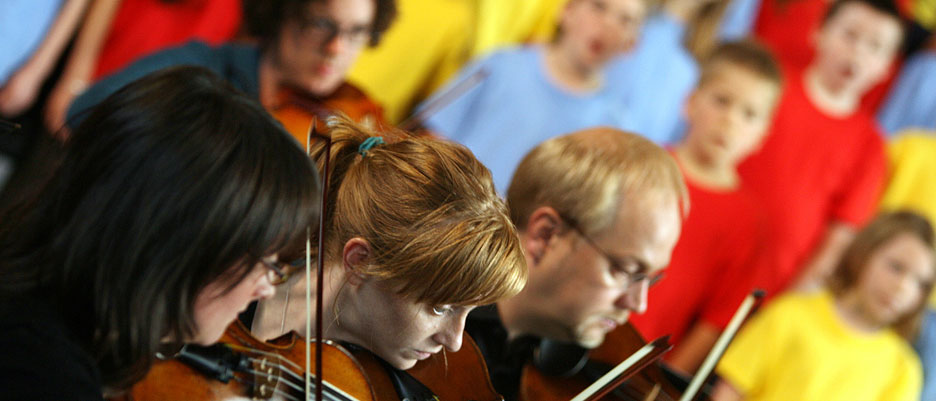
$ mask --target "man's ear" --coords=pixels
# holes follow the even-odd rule
[[[561,229],[562,220],[558,212],[550,206],[541,206],[535,210],[530,216],[522,236],[522,245],[527,256],[528,260],[528,265],[532,268],[536,266],[548,251],[550,243],[559,233]]]
[[[360,267],[366,265],[371,252],[370,246],[366,240],[358,237],[354,237],[347,241],[344,246],[342,254],[342,264],[343,272],[347,279],[347,283],[351,285],[358,285],[364,281],[366,276],[360,272]]]

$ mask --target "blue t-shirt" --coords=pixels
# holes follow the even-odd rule
[[[896,82],[890,92],[878,115],[879,122],[886,133],[892,135],[900,131],[911,128],[931,130],[936,130],[936,51],[923,51],[909,59],[904,65]]]
[[[614,93],[622,97],[622,101],[635,119],[633,130],[658,144],[664,145],[676,142],[685,130],[685,124],[682,118],[682,112],[685,101],[695,86],[699,73],[697,64],[690,52],[682,44],[686,28],[677,20],[662,11],[649,17],[643,26],[640,38],[635,49],[629,53],[612,61],[608,67],[608,85]]]
[[[731,0],[721,20],[719,28],[719,38],[724,41],[732,41],[741,40],[749,36],[753,30],[754,26],[760,7],[761,0]]]
[[[540,45],[500,50],[462,70],[459,77],[449,85],[455,85],[481,68],[488,74],[479,83],[426,120],[426,127],[466,146],[491,170],[496,188],[501,194],[505,194],[515,168],[526,154],[540,143],[553,137],[594,126],[608,126],[625,130],[634,130],[632,118],[618,97],[612,96],[607,85],[596,91],[585,93],[574,93],[561,88],[551,82],[545,71],[544,50]]]

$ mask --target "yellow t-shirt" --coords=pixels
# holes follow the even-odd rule
[[[362,89],[384,108],[386,119],[395,124],[407,117],[411,108],[427,97],[456,73],[470,58],[475,26],[475,6],[471,0],[397,0],[398,13],[397,18],[383,36],[377,48],[364,49],[349,73],[349,80]]]
[[[506,46],[532,42],[543,42],[551,40],[558,25],[559,15],[567,0],[478,0],[478,14],[476,30],[477,34],[472,51],[473,57],[480,57],[493,50]]]
[[[913,0],[912,10],[913,18],[922,26],[930,30],[936,29],[936,0]]]
[[[936,132],[916,131],[906,131],[893,138],[888,145],[888,156],[890,164],[890,178],[881,201],[880,210],[888,210],[907,209],[921,214],[929,219],[932,223],[936,224]],[[936,307],[936,291],[930,297],[929,302],[931,306]]]
[[[550,39],[556,28],[558,15],[567,0],[397,0],[398,15],[376,48],[364,49],[349,73],[349,80],[381,104],[389,121],[395,124],[406,118],[414,107],[446,83],[468,62],[500,47],[529,42],[542,42]]]
[[[776,299],[746,325],[726,352],[717,369],[718,373],[749,400],[762,401],[905,401],[918,400],[921,391],[922,369],[919,360],[907,343],[892,330],[884,330],[871,334],[858,332],[846,326],[837,313],[832,295],[827,290],[812,294],[787,294]]]

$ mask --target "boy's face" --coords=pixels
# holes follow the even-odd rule
[[[827,89],[836,92],[851,92],[861,95],[884,77],[898,49],[902,35],[901,25],[898,20],[865,4],[854,2],[846,4],[824,24],[815,37],[816,55],[813,66],[819,74],[821,82]]]
[[[559,45],[567,50],[578,63],[594,68],[599,67],[615,56],[630,49],[636,42],[645,13],[644,0],[569,0],[561,18],[562,35],[559,40]]]
[[[735,165],[757,148],[761,142],[772,118],[773,110],[779,95],[779,89],[775,83],[762,77],[747,69],[727,62],[720,62],[714,68],[712,75],[695,90],[687,101],[686,110],[689,128],[686,138],[686,142],[693,154],[703,157],[711,164],[726,165]]]

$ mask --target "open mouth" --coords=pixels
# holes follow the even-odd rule
[[[588,46],[589,50],[592,54],[596,56],[602,54],[605,48],[606,47],[602,41],[596,39],[590,41]]]

